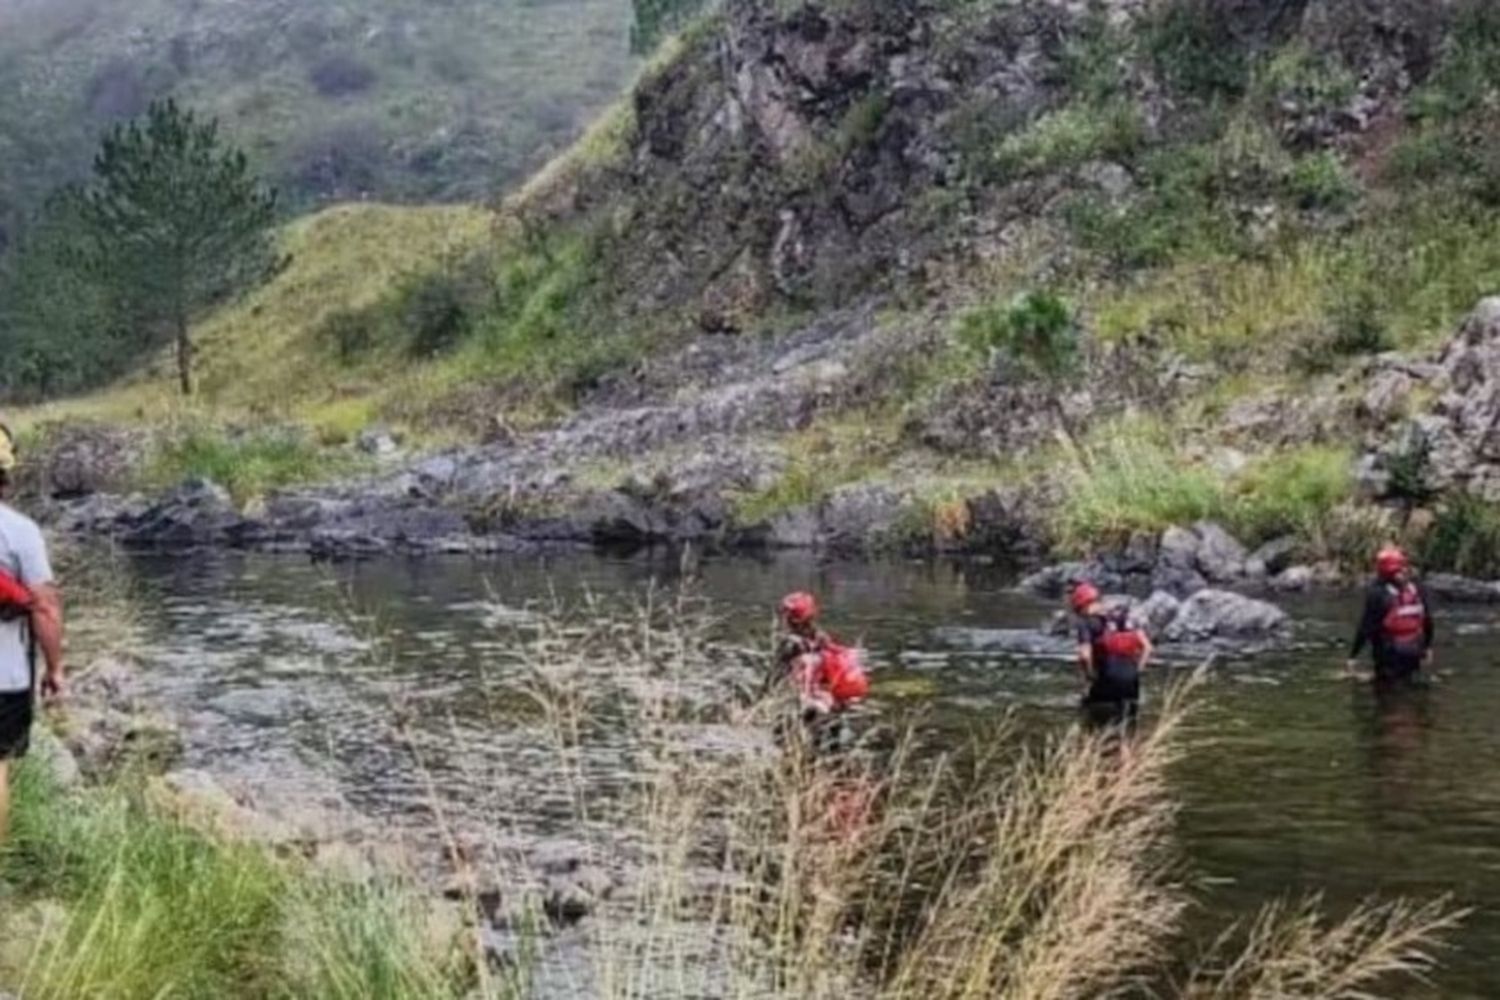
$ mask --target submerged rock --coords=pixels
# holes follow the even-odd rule
[[[1423,578],[1423,584],[1433,596],[1445,600],[1460,603],[1500,603],[1500,581],[1485,581],[1463,577],[1453,574],[1433,574]]]
[[[1290,619],[1285,611],[1268,602],[1221,590],[1204,590],[1193,595],[1183,602],[1177,614],[1161,635],[1168,642],[1189,642],[1219,639],[1240,640],[1257,640],[1284,635],[1290,629]]]

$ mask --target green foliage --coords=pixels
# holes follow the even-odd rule
[[[1126,537],[1136,530],[1154,531],[1217,516],[1223,510],[1226,492],[1223,480],[1199,465],[1186,461],[1172,451],[1157,428],[1128,425],[1086,445],[1055,515],[1055,531],[1062,546],[1080,550]]]
[[[132,303],[134,314],[149,327],[165,328],[175,340],[181,389],[185,395],[193,391],[190,320],[209,305],[268,276],[272,261],[271,227],[276,215],[276,196],[252,173],[245,153],[220,141],[217,120],[204,121],[170,101],[152,104],[143,118],[118,127],[106,136],[94,166],[93,182],[82,190],[80,212],[87,239],[80,251],[80,263],[118,298]]]
[[[1213,98],[1238,96],[1247,88],[1250,72],[1250,60],[1245,47],[1234,35],[1230,21],[1214,0],[1165,0],[1152,11],[1146,25],[1145,44],[1159,74],[1175,88],[1191,96]]]
[[[1262,457],[1236,479],[1226,503],[1227,519],[1247,542],[1258,543],[1278,536],[1290,534],[1305,538],[1314,536],[1332,512],[1352,497],[1354,485],[1352,453],[1344,447],[1309,446]]]
[[[984,305],[966,312],[959,321],[958,336],[961,342],[988,356],[1001,356],[1033,376],[1052,381],[1061,381],[1078,373],[1082,359],[1082,334],[1069,303],[1051,292],[1032,291],[1019,295],[1008,303]]]
[[[1490,579],[1500,577],[1500,506],[1467,496],[1457,496],[1441,508],[1422,548],[1422,561],[1429,569],[1450,571],[1468,576]]]
[[[0,855],[0,881],[8,892],[0,926],[33,895],[60,903],[65,917],[26,941],[21,981],[5,983],[38,1000],[102,997],[143,1000],[172,996],[258,1000],[265,997],[326,997],[340,1000],[458,998],[468,989],[454,957],[426,936],[430,916],[414,889],[379,880],[346,885],[281,862],[259,847],[222,842],[157,814],[136,778],[83,793],[66,793],[50,783],[42,767],[26,764],[16,774],[14,828]]]
[[[1045,114],[1025,129],[1006,137],[994,154],[994,170],[1002,177],[1043,173],[1075,167],[1093,160],[1130,160],[1144,142],[1144,126],[1139,109],[1129,100],[1117,100],[1101,105],[1073,104]]]
[[[70,916],[61,926],[48,927],[36,945],[23,990],[28,997],[57,998],[96,996],[148,1000],[169,990],[183,996],[245,997],[268,994],[270,964],[279,946],[278,905],[287,885],[282,873],[263,856],[252,851],[221,846],[174,825],[153,820],[139,804],[121,796],[100,796],[81,804],[48,785],[40,768],[23,767],[18,775],[14,835],[0,855],[0,874],[21,890],[63,899]]]
[[[1289,104],[1302,113],[1330,113],[1346,104],[1358,91],[1358,79],[1344,64],[1328,54],[1315,52],[1304,44],[1293,43],[1276,52],[1268,59],[1254,68],[1250,96],[1263,113],[1274,116]]]
[[[278,488],[329,478],[350,471],[351,461],[325,452],[296,432],[268,430],[236,434],[208,426],[195,426],[183,430],[161,442],[143,474],[147,484],[159,487],[171,486],[190,478],[206,478],[226,488],[240,503]]]
[[[664,38],[682,28],[708,5],[709,0],[632,0],[634,19],[630,34],[631,49],[638,54],[652,53]]]
[[[146,344],[118,296],[76,266],[76,249],[88,236],[79,215],[77,198],[59,196],[53,199],[16,249],[0,260],[0,387],[12,398],[40,398],[92,388],[122,373]]]
[[[1453,122],[1474,114],[1491,105],[1500,84],[1500,10],[1487,0],[1462,0],[1451,31],[1449,49],[1425,85],[1414,94],[1409,106],[1411,115],[1420,121]]]
[[[1329,150],[1300,157],[1293,166],[1286,182],[1288,196],[1301,208],[1310,210],[1341,211],[1353,205],[1359,198],[1359,187],[1337,155]]]

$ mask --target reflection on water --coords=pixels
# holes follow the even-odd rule
[[[460,824],[485,828],[478,802],[524,803],[532,834],[552,831],[571,806],[548,772],[554,758],[529,700],[515,688],[526,670],[523,655],[495,631],[536,603],[575,603],[590,595],[637,596],[674,583],[676,563],[575,556],[531,561],[381,561],[326,569],[268,556],[223,555],[180,560],[141,559],[134,568],[150,594],[161,639],[152,682],[185,718],[191,759],[253,782],[295,774],[312,795],[417,827],[429,821],[431,774]],[[1430,690],[1382,696],[1338,676],[1353,599],[1298,600],[1299,645],[1293,652],[1220,665],[1192,726],[1200,744],[1179,769],[1183,840],[1206,892],[1205,927],[1239,916],[1271,898],[1322,890],[1334,908],[1379,894],[1454,892],[1461,903],[1478,908],[1445,966],[1437,996],[1500,996],[1500,970],[1489,961],[1500,943],[1500,814],[1500,678],[1489,656],[1494,630],[1484,609],[1454,611],[1444,623],[1443,679]],[[935,739],[953,738],[1010,709],[1041,726],[1069,721],[1077,682],[1064,654],[1020,658],[987,652],[962,638],[976,630],[1033,628],[1052,608],[1008,590],[1005,576],[984,566],[932,563],[830,564],[798,557],[704,561],[698,586],[746,641],[766,638],[777,597],[791,589],[811,588],[823,595],[832,631],[867,647],[877,671],[876,702],[889,715],[917,707]],[[371,656],[371,623],[386,638]]]

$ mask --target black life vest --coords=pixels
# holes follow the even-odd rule
[[[1408,582],[1398,587],[1394,584],[1387,585],[1388,605],[1386,613],[1381,623],[1381,638],[1387,648],[1396,652],[1415,654],[1425,652],[1425,642],[1428,612],[1420,591],[1414,583]]]

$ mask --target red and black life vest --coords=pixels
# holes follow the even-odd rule
[[[1386,613],[1381,623],[1381,639],[1389,649],[1405,653],[1418,653],[1424,651],[1428,614],[1426,606],[1420,591],[1415,584],[1409,582],[1399,586],[1392,584],[1387,586],[1389,601]]]
[[[1105,614],[1094,616],[1089,623],[1090,639],[1096,671],[1100,672],[1136,669],[1145,651],[1145,641],[1141,631],[1130,626],[1127,613],[1123,608]]]

